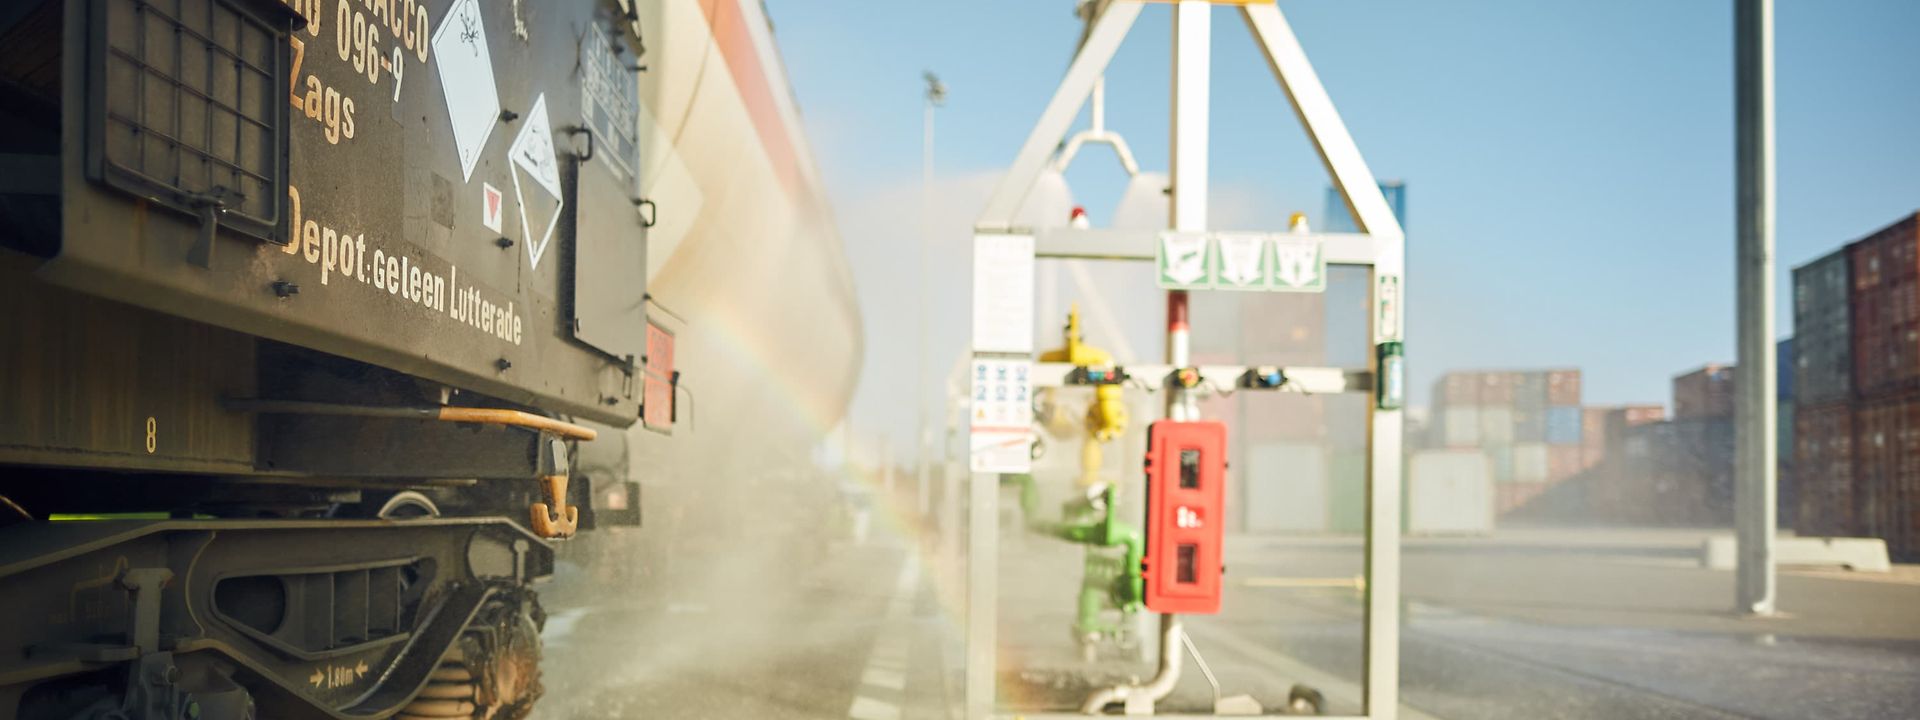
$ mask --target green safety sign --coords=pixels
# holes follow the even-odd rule
[[[1283,236],[1276,236],[1273,243],[1274,257],[1273,281],[1275,290],[1299,292],[1323,292],[1326,286],[1326,264],[1322,244],[1317,240],[1309,238],[1294,238]]]
[[[1288,234],[1167,232],[1160,235],[1156,250],[1156,275],[1160,288],[1187,290],[1212,289],[1255,291],[1322,292],[1326,289],[1326,263],[1321,238]]]
[[[1222,289],[1247,290],[1270,290],[1272,283],[1271,257],[1266,236],[1257,234],[1219,234],[1214,237],[1215,247],[1214,287]]]
[[[1157,277],[1159,286],[1171,289],[1205,289],[1211,286],[1212,268],[1209,237],[1202,233],[1176,233],[1170,232],[1160,235],[1157,251]]]

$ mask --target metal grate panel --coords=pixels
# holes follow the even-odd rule
[[[284,243],[287,194],[289,17],[277,2],[230,0],[95,0],[90,11],[92,39],[90,124],[94,177],[99,181],[262,240]]]

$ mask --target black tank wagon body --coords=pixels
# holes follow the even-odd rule
[[[678,376],[669,366],[673,334],[649,318],[647,242],[655,208],[644,195],[642,12],[622,0],[18,0],[0,11],[0,414],[0,718],[521,717],[538,696],[540,606],[529,585],[553,572],[555,542],[578,531],[639,522],[638,470],[626,467],[626,427],[670,430]],[[596,442],[613,462],[581,459]]]

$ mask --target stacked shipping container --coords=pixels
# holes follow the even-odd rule
[[[1732,519],[1734,484],[1734,392],[1739,374],[1734,366],[1714,364],[1675,377],[1672,384],[1675,416],[1669,421],[1659,406],[1633,406],[1594,413],[1607,420],[1602,428],[1588,432],[1602,437],[1583,448],[1583,457],[1594,458],[1585,478],[1583,499],[1589,520],[1635,524],[1710,526],[1728,524]],[[1781,501],[1780,517],[1784,520],[1796,515],[1795,484],[1783,467],[1778,484]],[[1790,393],[1782,389],[1781,421],[1791,423]],[[1776,440],[1790,444],[1790,427],[1780,433]],[[1791,342],[1778,344],[1776,353],[1791,353]],[[1782,444],[1781,456],[1791,456],[1790,445]]]
[[[1858,526],[1854,511],[1854,484],[1853,416],[1851,403],[1841,402],[1801,407],[1796,411],[1793,454],[1800,489],[1799,498],[1800,504],[1794,528],[1802,536],[1831,536],[1856,534]]]
[[[1730,417],[1733,413],[1735,375],[1733,366],[1710,364],[1697,370],[1674,378],[1672,385],[1673,391],[1674,416],[1676,420]]]
[[[1920,514],[1920,213],[1889,226],[1847,248],[1851,273],[1850,320],[1855,396],[1855,516],[1865,535],[1886,539],[1891,554],[1902,560],[1920,559],[1920,537],[1915,534],[1916,514]]]
[[[1582,411],[1582,430],[1581,465],[1583,470],[1594,467],[1602,462],[1607,455],[1609,439],[1614,436],[1610,431],[1608,420],[1610,414],[1616,408],[1598,407],[1584,407]]]
[[[1853,508],[1854,469],[1852,407],[1851,315],[1849,305],[1852,283],[1848,256],[1844,248],[1793,270],[1795,340],[1793,348],[1792,379],[1796,407],[1793,422],[1792,464],[1799,489],[1795,528],[1801,535],[1849,535],[1857,532]]]
[[[1495,482],[1494,504],[1500,514],[1527,503],[1553,485],[1575,475],[1585,467],[1581,375],[1575,368],[1538,371],[1455,372],[1441,376],[1434,390],[1435,439],[1440,447],[1481,450],[1487,457],[1489,470]]]
[[[1796,529],[1804,535],[1861,535],[1884,538],[1895,560],[1920,560],[1920,408],[1920,214],[1914,214],[1829,255],[1795,269],[1794,422],[1794,467],[1800,487]]]
[[[1656,493],[1654,502],[1663,507],[1651,520],[1664,523],[1710,525],[1731,523],[1733,502],[1734,446],[1734,410],[1738,371],[1732,365],[1710,364],[1697,370],[1675,377],[1672,383],[1673,427],[1669,436],[1672,444],[1664,448],[1659,461],[1674,477],[1677,487],[1664,493]]]
[[[1647,404],[1587,409],[1586,441],[1583,455],[1589,467],[1584,471],[1586,518],[1595,521],[1623,523],[1641,522],[1649,507],[1656,505],[1665,488],[1676,485],[1670,462],[1656,462],[1654,458],[1671,456],[1667,449],[1672,444],[1663,438],[1662,433],[1670,433],[1663,406]]]
[[[1849,402],[1853,397],[1851,341],[1852,335],[1849,301],[1852,284],[1847,254],[1842,249],[1793,270],[1794,300],[1793,395],[1800,406],[1819,406]]]
[[[1902,392],[1863,400],[1855,410],[1855,446],[1856,516],[1866,535],[1887,539],[1890,554],[1901,560],[1911,560],[1920,555],[1920,548],[1915,547],[1915,526],[1920,524],[1920,392]]]
[[[1920,214],[1914,215],[1847,247],[1852,274],[1851,319],[1855,384],[1861,399],[1920,387]]]
[[[1787,338],[1776,343],[1776,401],[1777,523],[1782,529],[1795,527],[1799,505],[1799,485],[1792,461],[1793,457],[1796,404],[1793,392],[1796,374],[1792,338]]]

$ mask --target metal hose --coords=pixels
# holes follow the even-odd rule
[[[1099,690],[1088,696],[1080,709],[1083,714],[1100,715],[1109,704],[1122,703],[1133,697],[1142,696],[1154,701],[1161,700],[1169,694],[1177,683],[1181,674],[1183,629],[1178,614],[1163,614],[1161,618],[1161,636],[1158,671],[1155,677],[1144,685],[1120,685]]]

